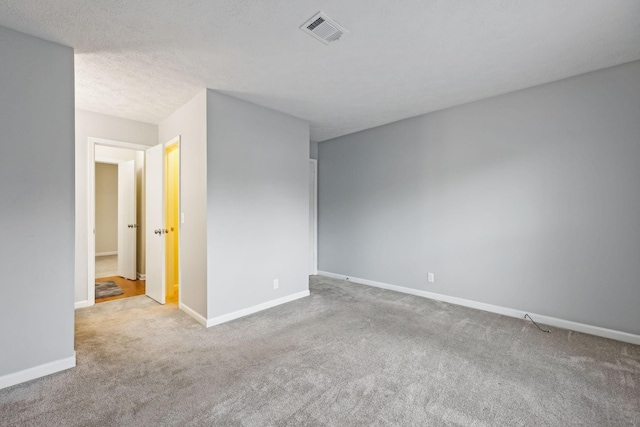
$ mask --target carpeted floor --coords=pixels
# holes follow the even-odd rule
[[[274,425],[379,425],[564,426],[571,425],[616,426],[640,425],[640,346],[552,328],[552,334],[541,333],[529,322],[384,290],[312,276],[309,297],[206,330],[174,306],[161,306],[144,296],[114,301],[76,311],[76,343],[78,366],[74,369],[0,391],[0,425],[66,426],[233,425],[259,426]]]

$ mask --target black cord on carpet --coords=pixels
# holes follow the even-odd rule
[[[550,330],[546,330],[541,328],[528,314],[525,314],[524,318],[529,318],[534,325],[541,331],[546,333],[550,333]]]

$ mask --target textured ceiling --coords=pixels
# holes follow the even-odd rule
[[[0,0],[0,25],[76,48],[76,104],[79,108],[157,124],[206,86],[310,121],[312,140],[319,141],[413,116],[622,63],[640,59],[640,0],[270,0]],[[351,32],[338,42],[325,46],[297,28],[321,9]]]

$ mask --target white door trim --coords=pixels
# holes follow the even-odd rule
[[[146,150],[149,146],[138,144],[92,137],[88,137],[87,173],[87,215],[88,219],[87,224],[88,246],[88,270],[87,284],[88,296],[86,306],[91,306],[95,304],[95,163],[97,160],[95,157],[95,146],[98,145],[142,151]],[[100,159],[99,162],[106,163],[105,159]],[[118,163],[111,160],[107,163]]]
[[[313,256],[314,262],[312,268],[312,273],[317,276],[318,272],[318,202],[318,174],[317,159],[309,159],[310,165],[312,165],[314,172],[314,176],[313,185],[314,191],[313,198],[314,196],[313,204],[315,212],[313,212],[313,216],[314,222],[312,228],[313,232],[312,238],[314,243],[313,248],[314,253]]]
[[[109,158],[96,157],[95,159],[95,163],[111,164],[116,165],[121,161],[113,159]]]

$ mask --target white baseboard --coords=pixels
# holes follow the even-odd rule
[[[240,310],[213,318],[206,320],[206,328],[227,322],[267,309],[286,303],[305,297],[310,295],[309,289],[305,291],[299,292],[294,294],[273,300]]]
[[[104,252],[96,253],[95,256],[97,257],[108,256],[117,255],[118,253],[118,251],[110,251],[108,252]]]
[[[146,280],[146,274],[142,274],[139,272],[137,272],[137,280]]]
[[[504,315],[517,318],[524,318],[525,313],[534,318],[536,322],[547,325],[625,342],[633,344],[640,345],[640,335],[619,331],[604,328],[538,314],[530,312],[498,306],[480,302],[410,288],[344,275],[323,271],[318,271],[318,275],[337,279],[404,293],[472,308]]]
[[[76,309],[89,307],[90,305],[88,300],[84,300],[82,301],[78,301],[74,303],[75,307],[74,308]]]
[[[76,365],[76,355],[74,350],[73,356],[26,369],[15,373],[5,375],[0,377],[0,389],[8,387],[22,383],[75,367]]]
[[[206,327],[207,325],[207,319],[186,305],[182,303],[179,303],[179,308],[182,310],[197,321],[197,322]]]

